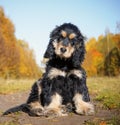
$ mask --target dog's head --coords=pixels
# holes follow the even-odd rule
[[[70,23],[66,23],[62,25],[57,27],[51,32],[50,37],[50,41],[47,49],[44,55],[45,58],[47,58],[51,59],[56,57],[60,57],[62,59],[70,59],[70,58],[76,62],[76,64],[77,64],[81,65],[79,64],[83,61],[84,57],[85,50],[84,43],[84,38],[80,31],[77,27],[77,26],[74,25]]]

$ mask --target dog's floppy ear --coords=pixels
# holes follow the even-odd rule
[[[59,37],[59,27],[57,25],[56,27],[50,34],[50,40],[44,55],[44,58],[47,58],[52,59],[52,58],[54,54],[54,50],[53,43],[55,40],[56,39]]]
[[[75,52],[74,51],[72,60],[74,67],[76,67],[80,66],[80,65],[83,61],[84,59],[86,50],[85,49],[85,42],[84,44],[85,40],[85,38],[79,31],[78,35],[76,47]]]
[[[51,39],[44,54],[44,58],[52,59],[50,58],[52,58],[54,54],[54,50],[53,45]]]

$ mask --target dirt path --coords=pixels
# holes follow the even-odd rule
[[[1,116],[3,115],[1,114],[10,108],[18,106],[26,102],[27,97],[28,99],[29,92],[23,92],[19,93],[6,95],[0,95],[0,125],[9,125],[6,123],[11,123],[11,124],[15,123],[15,125],[80,125],[84,124],[89,121],[95,122],[101,120],[99,121],[103,121],[107,119],[111,119],[115,117],[119,112],[115,110],[104,110],[96,106],[96,112],[94,116],[82,116],[74,114],[70,114],[69,116],[57,118],[50,118],[32,117],[27,114],[23,112],[19,112],[10,114],[5,116]]]

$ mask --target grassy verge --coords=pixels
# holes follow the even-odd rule
[[[95,95],[92,97],[94,97],[93,99],[100,102],[102,105],[103,103],[103,107],[106,108],[111,109],[115,108],[119,108],[120,110],[120,77],[116,78],[112,78],[104,77],[102,78],[88,78],[87,82],[89,90],[91,95]]]
[[[100,108],[109,109],[115,109],[118,113],[120,110],[120,77],[118,78],[113,78],[103,77],[101,78],[89,78],[87,79],[87,83],[89,90],[91,96],[93,97],[93,101],[97,102],[97,105],[100,110]],[[99,119],[95,118],[89,121],[86,121],[85,125],[119,125],[120,123],[120,115],[117,114],[115,115],[110,119]]]
[[[18,92],[29,90],[34,82],[36,81],[34,80],[30,80],[28,79],[24,80],[26,79],[22,80],[24,79],[16,80],[8,80],[0,79],[0,94],[8,94]]]

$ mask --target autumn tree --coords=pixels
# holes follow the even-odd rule
[[[120,74],[120,49],[117,47],[116,47],[112,49],[106,57],[104,62],[105,74],[105,75],[110,76],[116,76]]]
[[[14,35],[14,27],[11,21],[5,16],[2,8],[0,8],[0,49],[1,47],[0,57],[1,61],[0,62],[0,66],[1,74],[5,76],[3,77],[10,77],[14,75],[15,71],[15,70],[18,65],[19,60],[18,59],[19,53],[16,47],[16,39]]]
[[[103,75],[110,76],[115,76],[120,75],[120,34],[115,34],[109,33],[105,35],[106,36],[101,35],[97,38],[99,39],[97,40],[94,38],[91,39],[86,43],[86,47],[87,51],[86,58],[84,65],[84,66],[86,69],[88,76],[105,76]]]
[[[38,76],[38,74],[40,78],[41,74],[40,69],[37,65],[36,62],[34,56],[35,58],[33,50],[30,50],[28,45],[25,41],[21,40],[19,40],[17,41],[18,47],[18,48],[20,55],[19,67],[18,72],[19,70],[19,75],[22,77],[33,77],[33,78]]]
[[[39,78],[41,74],[40,69],[36,63],[35,60],[33,52],[33,50],[29,49],[29,47],[27,43],[21,40],[17,40],[17,38],[15,36],[15,29],[13,24],[10,20],[10,19],[5,16],[4,11],[2,7],[0,7],[0,77],[7,78],[22,78],[29,77],[34,78],[39,76]]]
[[[97,67],[101,64],[103,60],[103,56],[102,53],[100,53],[97,49],[97,44],[98,44],[95,38],[91,38],[88,42],[87,40],[86,47],[86,57],[83,65],[86,69],[88,76],[96,76],[97,74]]]

